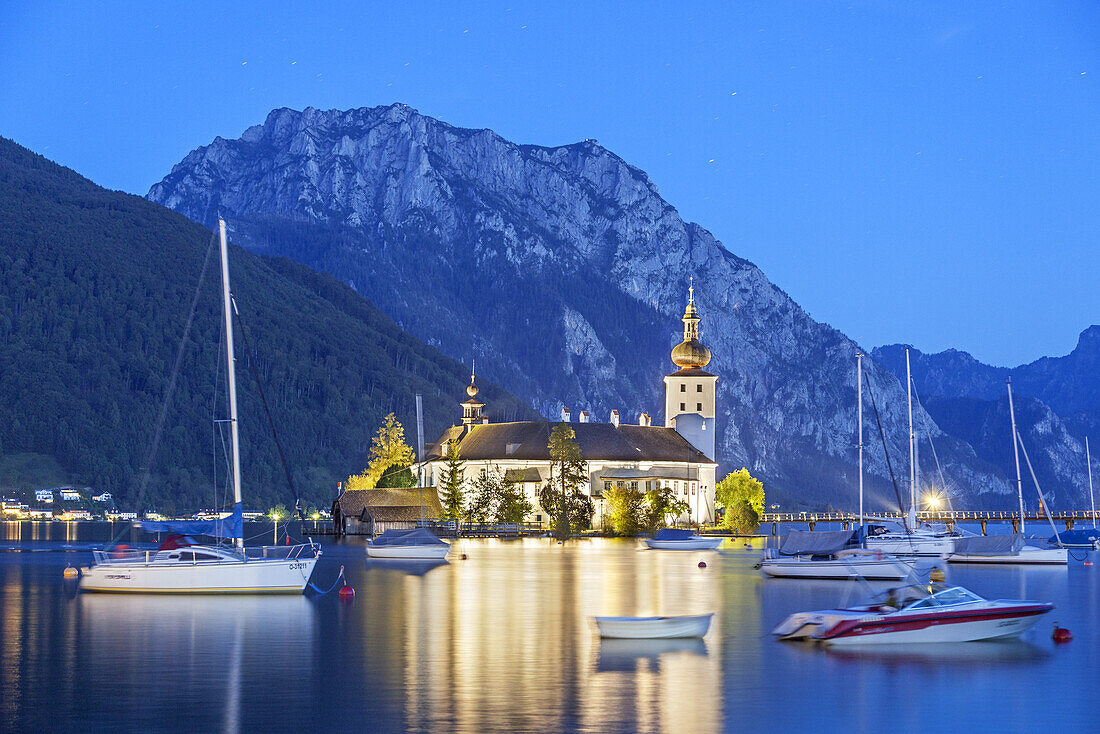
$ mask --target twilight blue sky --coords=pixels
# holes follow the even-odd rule
[[[459,126],[493,129],[514,142],[557,145],[592,137],[647,173],[684,217],[710,229],[730,250],[753,261],[812,314],[868,346],[903,340],[929,352],[956,346],[994,364],[1010,365],[1071,350],[1081,329],[1100,320],[1100,260],[1094,244],[1100,227],[1100,5],[1092,0],[997,2],[814,2],[616,3],[254,3],[60,3],[0,0],[0,133],[111,188],[142,194],[190,150],[218,136],[235,137],[277,107],[349,108],[402,102]]]

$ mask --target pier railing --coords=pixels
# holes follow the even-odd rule
[[[985,532],[987,521],[1002,521],[1011,523],[1015,530],[1018,526],[1020,513],[1007,510],[935,510],[916,512],[916,518],[922,522],[944,523],[950,526],[960,522],[979,522]],[[833,511],[829,512],[766,512],[761,515],[761,524],[772,524],[774,533],[778,524],[807,524],[812,531],[818,522],[839,522],[846,528],[861,521],[858,513]],[[1049,515],[1057,523],[1062,523],[1067,530],[1072,530],[1077,521],[1091,521],[1093,516],[1091,510],[1070,510],[1056,511],[1052,510]],[[876,512],[864,514],[865,522],[873,522],[877,519],[900,521],[906,516],[899,512]],[[1047,514],[1041,510],[1026,511],[1024,518],[1026,523],[1048,523]]]

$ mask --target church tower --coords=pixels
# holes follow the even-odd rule
[[[468,399],[462,403],[463,413],[463,424],[467,427],[485,422],[482,418],[481,414],[484,403],[480,402],[477,397],[479,391],[475,383],[475,373],[474,366],[472,363],[470,384],[466,389]]]
[[[674,429],[711,460],[715,459],[716,437],[715,425],[716,409],[716,390],[717,376],[702,370],[711,360],[711,351],[699,341],[699,326],[700,320],[694,300],[693,279],[689,289],[689,300],[683,318],[684,330],[683,341],[672,349],[671,358],[678,370],[664,377],[666,388],[665,413],[665,425]]]

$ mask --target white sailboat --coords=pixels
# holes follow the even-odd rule
[[[227,517],[209,521],[143,522],[137,524],[147,531],[174,533],[158,550],[148,551],[114,549],[94,551],[94,565],[81,569],[80,590],[90,592],[156,593],[302,593],[309,580],[321,551],[317,543],[282,546],[244,547],[232,317],[232,299],[230,287],[225,222],[219,218],[219,230],[229,397],[234,509]],[[235,540],[234,546],[196,544],[188,535],[202,535]]]
[[[1022,482],[1018,450],[1023,449],[1029,470],[1038,491],[1038,483],[1016,426],[1010,379],[1007,386],[1017,482],[1019,507],[1019,536],[995,536],[991,538],[969,538],[960,543],[958,550],[947,557],[947,561],[953,563],[1064,565],[1068,564],[1068,552],[1064,547],[1046,548],[1024,544],[1023,537],[1025,522]],[[1013,538],[1011,543],[1003,545],[999,542],[1003,538]],[[1057,531],[1052,521],[1056,539]]]
[[[910,576],[914,560],[904,561],[880,549],[871,549],[864,547],[866,528],[864,521],[862,391],[862,353],[857,356],[857,409],[859,468],[859,528],[854,534],[847,531],[817,532],[791,530],[784,539],[778,550],[768,549],[756,567],[770,577],[789,578],[844,579],[859,577],[870,580],[902,580]]]
[[[916,519],[917,487],[918,468],[916,458],[916,435],[913,429],[912,398],[912,380],[908,348],[906,351],[908,415],[910,468],[909,477],[909,507],[903,526],[897,530],[882,528],[877,532],[869,533],[866,540],[866,548],[900,556],[942,557],[952,552],[954,548],[954,541],[960,535],[945,529],[939,529],[929,526],[918,526]]]

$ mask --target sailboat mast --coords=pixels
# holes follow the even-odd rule
[[[1093,490],[1093,484],[1091,468],[1091,459],[1090,455],[1088,437],[1085,437],[1086,459],[1088,471],[1090,498],[1090,503],[1093,522],[1093,528],[1097,527],[1096,512]]]
[[[228,254],[225,221],[219,217],[219,229],[224,311],[226,334],[227,375],[230,413],[231,447],[235,512],[241,507],[240,461],[235,372],[235,361],[231,309],[231,293],[228,264]],[[243,537],[236,537],[236,544],[239,548],[243,547]]]
[[[1019,502],[1019,528],[1021,535],[1024,533],[1024,526],[1025,522],[1021,474],[1019,458],[1018,437],[1014,415],[1014,408],[1011,387],[1011,378],[1009,377],[1006,381],[1009,405],[1016,473]]]
[[[863,436],[863,429],[862,388],[862,353],[857,353],[857,408],[858,442],[859,488],[859,509],[860,527],[862,528],[864,524],[864,486],[863,463],[863,451],[864,447]]]
[[[907,391],[908,403],[909,456],[910,460],[909,477],[910,498],[909,515],[913,520],[912,525],[909,529],[911,533],[915,528],[916,497],[915,484],[914,439],[912,409],[912,384],[909,349],[906,348]]]

